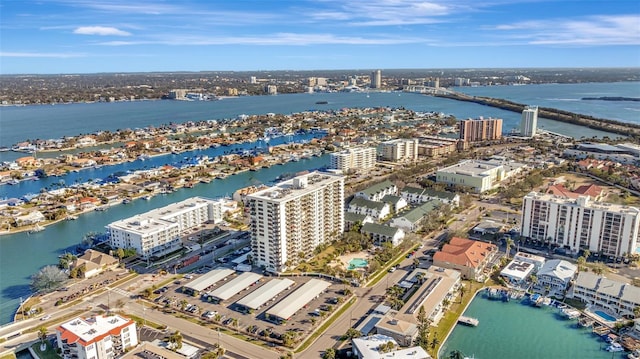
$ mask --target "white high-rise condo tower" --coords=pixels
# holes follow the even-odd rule
[[[526,106],[522,113],[520,128],[521,136],[526,137],[535,137],[537,129],[538,107],[536,106]]]

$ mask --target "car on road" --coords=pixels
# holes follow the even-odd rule
[[[51,315],[46,315],[41,318],[40,319],[41,321],[45,321],[51,318]]]
[[[388,272],[391,273],[395,272],[396,268],[394,267],[396,266],[389,268]]]

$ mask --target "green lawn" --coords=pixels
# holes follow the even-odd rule
[[[52,348],[49,342],[46,342],[47,349],[45,351],[41,351],[40,348],[41,343],[39,341],[30,346],[32,349],[40,359],[60,359],[60,357],[56,352],[54,348]]]

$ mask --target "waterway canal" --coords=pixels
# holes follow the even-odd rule
[[[480,292],[465,311],[464,316],[477,318],[480,324],[476,327],[457,325],[440,350],[438,358],[447,358],[451,351],[459,350],[467,356],[479,359],[516,358],[520,359],[563,358],[598,359],[625,358],[627,353],[611,353],[604,350],[607,344],[588,329],[577,328],[577,320],[567,320],[560,317],[558,309],[551,307],[538,308],[528,305],[527,300],[506,302],[486,299]]]

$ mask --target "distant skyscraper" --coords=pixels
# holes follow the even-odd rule
[[[376,70],[371,73],[371,82],[370,87],[375,89],[380,88],[381,88],[381,70]]]
[[[461,120],[459,124],[460,134],[459,139],[469,142],[491,140],[496,140],[502,138],[502,119],[495,119],[491,118],[485,119],[481,117],[477,119],[473,119]]]
[[[526,106],[522,113],[520,128],[521,136],[526,137],[534,137],[536,134],[537,126],[538,110],[538,106]]]
[[[255,76],[251,76],[250,79],[250,83],[253,84],[257,84],[257,78]]]

